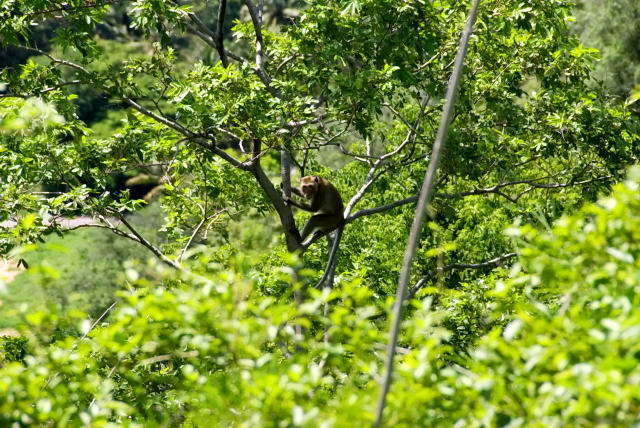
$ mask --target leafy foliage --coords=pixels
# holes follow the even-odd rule
[[[78,217],[140,245],[158,262],[127,263],[121,268],[96,262],[120,245],[90,235],[95,252],[82,258],[102,284],[94,294],[85,270],[70,264],[73,275],[56,280],[50,257],[35,260],[23,279],[36,278],[63,299],[79,290],[89,317],[75,308],[26,309],[20,331],[29,344],[24,355],[12,351],[0,369],[0,424],[196,426],[211,424],[247,426],[349,426],[371,423],[382,363],[387,315],[416,195],[430,155],[456,47],[467,12],[465,1],[309,1],[288,25],[270,25],[287,3],[229,2],[229,15],[214,16],[209,3],[74,1],[64,3],[41,1],[4,2],[0,8],[0,41],[32,57],[1,72],[0,123],[0,252],[18,254],[53,234],[70,237],[69,218]],[[440,175],[415,266],[410,310],[404,324],[395,382],[384,419],[389,426],[632,425],[638,410],[635,314],[637,171],[606,200],[574,212],[613,186],[638,159],[639,122],[628,107],[589,83],[597,51],[580,44],[568,29],[571,1],[482,1]],[[285,204],[279,188],[287,178],[282,153],[294,159],[294,176],[314,174],[329,178],[345,199],[345,227],[333,289],[313,289],[326,264],[327,250],[318,243],[297,255],[296,226],[306,219]],[[123,184],[137,177],[153,183],[162,224],[149,227],[132,221],[132,213],[150,213],[149,201]],[[46,50],[37,48],[33,26],[45,22],[55,34]],[[118,288],[117,305],[101,313]],[[167,241],[153,238],[159,228]]]
[[[637,2],[626,0],[607,0],[597,5],[588,1],[579,1],[575,13],[576,19],[575,30],[579,35],[584,44],[588,44],[600,50],[601,60],[595,70],[594,77],[613,90],[617,94],[626,98],[631,90],[640,80],[640,32],[637,27],[636,22],[640,7]]]
[[[48,334],[57,319],[49,313],[30,313],[29,337],[33,351],[22,364],[8,363],[0,371],[0,406],[5,422],[39,423],[67,420],[93,424],[128,421],[142,424],[202,424],[212,420],[235,425],[309,425],[320,419],[329,426],[369,422],[380,368],[383,333],[372,316],[380,311],[368,288],[355,280],[330,293],[313,291],[301,307],[257,293],[238,259],[236,271],[212,269],[207,253],[202,253],[189,275],[179,278],[167,269],[152,268],[156,279],[135,281],[137,290],[123,294],[107,325],[95,329],[86,340],[69,337],[48,345]],[[389,424],[501,425],[508,424],[588,424],[629,425],[635,420],[638,401],[638,316],[634,308],[637,303],[637,242],[640,172],[634,170],[629,181],[617,186],[612,196],[561,220],[551,233],[542,233],[528,226],[510,231],[523,245],[521,270],[489,282],[485,301],[472,303],[497,323],[478,342],[469,355],[448,360],[450,333],[442,324],[450,315],[473,317],[468,306],[449,300],[443,310],[434,310],[429,299],[416,304],[411,318],[406,319],[396,383],[389,400],[388,419]],[[282,271],[280,278],[295,287],[292,274]],[[322,306],[331,301],[330,311],[324,316]],[[303,335],[296,333],[295,325],[303,326]]]

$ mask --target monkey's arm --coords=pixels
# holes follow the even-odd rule
[[[285,202],[285,203],[293,205],[300,209],[310,212],[315,212],[315,211],[310,205],[303,202],[298,202],[291,198],[284,196],[283,198]]]
[[[316,212],[312,208],[310,204],[307,204],[303,202],[297,202],[291,198],[283,194],[283,200],[288,204],[293,205],[297,207],[306,211],[312,212]],[[292,193],[293,193],[302,198],[304,198],[304,196],[300,189],[297,187],[292,187],[291,189]]]

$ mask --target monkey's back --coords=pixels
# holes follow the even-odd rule
[[[317,212],[324,214],[332,214],[339,215],[342,219],[344,208],[342,199],[339,192],[331,182],[323,178],[320,178],[319,192],[320,200],[318,205],[322,208]]]

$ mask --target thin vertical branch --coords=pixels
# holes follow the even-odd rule
[[[426,212],[426,208],[431,198],[435,182],[438,165],[446,139],[448,129],[455,103],[456,95],[470,38],[476,18],[479,0],[473,0],[466,25],[463,31],[460,41],[453,71],[449,82],[442,116],[428,168],[422,185],[415,217],[412,225],[400,275],[391,324],[389,340],[387,346],[387,358],[385,364],[385,371],[381,383],[381,389],[376,411],[375,427],[381,427],[387,394],[390,388],[393,370],[393,364],[408,282],[410,278],[412,261],[416,250]]]
[[[283,96],[279,89],[272,85],[270,76],[266,73],[264,65],[264,57],[263,53],[264,49],[264,42],[262,32],[262,10],[264,6],[264,0],[259,0],[259,5],[257,8],[252,0],[243,0],[248,9],[254,28],[256,40],[255,50],[256,48],[255,60],[256,66],[254,70],[257,74],[267,89],[274,97],[282,99]]]
[[[283,148],[281,151],[281,177],[282,189],[283,193],[287,198],[291,198],[291,160],[289,152]]]
[[[325,288],[332,288],[333,286],[334,274],[337,262],[337,253],[344,228],[344,222],[336,229],[335,236],[331,240],[327,234],[327,238],[329,243],[328,259],[327,266],[323,275],[320,280],[316,283],[315,288],[320,288],[322,285]]]
[[[217,25],[215,34],[216,48],[219,54],[221,62],[226,69],[228,66],[228,59],[226,53],[224,49],[224,39],[223,35],[224,27],[224,23],[226,10],[227,0],[221,0],[220,3],[217,16]]]

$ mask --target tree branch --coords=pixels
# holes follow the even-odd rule
[[[31,51],[39,54],[45,56],[51,60],[52,62],[70,67],[82,72],[85,74],[90,74],[89,71],[80,65],[66,60],[59,59],[44,51],[40,49],[26,46],[22,45],[16,45],[16,47],[21,48],[25,50]]]
[[[228,66],[228,60],[225,52],[224,45],[224,39],[223,35],[225,15],[226,9],[227,0],[221,0],[218,11],[217,20],[217,24],[214,41],[216,39],[217,49],[222,63],[225,68],[229,67]]]
[[[410,290],[407,295],[407,299],[413,298],[418,291],[425,285],[428,280],[438,274],[453,270],[478,269],[500,266],[504,261],[517,256],[518,254],[514,252],[505,254],[484,262],[478,263],[454,263],[439,267],[429,272],[421,278],[418,281]]]
[[[256,49],[255,60],[256,66],[254,69],[257,74],[269,92],[276,98],[283,99],[283,95],[279,89],[272,86],[271,79],[264,69],[264,62],[263,55],[264,43],[262,35],[262,18],[263,0],[260,0],[259,7],[258,9],[252,1],[253,0],[243,0],[248,9],[253,23],[256,40]]]
[[[189,32],[197,36],[204,42],[211,47],[218,50],[218,46],[216,40],[206,32],[199,29],[196,25],[187,23],[187,28]],[[244,58],[226,49],[224,49],[225,56],[229,57],[241,63],[245,63],[249,62]]]
[[[319,288],[324,285],[325,288],[332,288],[333,285],[335,269],[337,264],[337,254],[342,236],[344,228],[344,224],[342,222],[336,230],[333,240],[330,240],[331,244],[329,249],[327,265],[324,273],[320,280],[316,283],[315,287]]]
[[[122,99],[132,107],[141,113],[151,118],[184,135],[197,144],[213,152],[234,166],[241,169],[248,170],[250,166],[240,161],[213,143],[209,142],[205,137],[196,134],[177,122],[156,113],[142,106],[129,97],[123,96]]]
[[[420,113],[417,118],[414,126],[409,126],[409,131],[404,141],[395,149],[380,157],[371,167],[363,184],[355,195],[351,198],[344,211],[345,218],[349,217],[350,213],[376,179],[386,171],[379,169],[383,167],[386,160],[401,151],[404,146],[415,139],[423,117],[426,105],[429,97],[425,97],[421,105]],[[328,288],[332,288],[335,270],[337,263],[337,253],[342,236],[343,230],[347,222],[345,219],[341,224],[337,230],[329,252],[327,265],[325,272],[320,280],[315,287],[319,287],[323,284]],[[306,248],[314,241],[312,240],[307,244]],[[366,151],[370,154],[370,148]]]
[[[500,183],[488,188],[477,189],[473,190],[454,193],[434,193],[434,197],[450,199],[460,198],[470,196],[476,196],[493,193],[503,197],[516,204],[522,195],[536,189],[556,189],[587,184],[598,181],[602,181],[614,178],[609,175],[578,181],[571,181],[564,183],[550,183],[546,184],[534,183],[545,178],[526,180],[522,180]],[[403,205],[418,201],[418,195],[414,195],[406,198],[376,207],[360,210],[345,219],[345,223],[349,223],[360,217],[384,212]],[[528,184],[532,187],[520,193],[516,196],[512,197],[500,191],[500,189],[510,186],[520,185],[522,184]]]
[[[100,214],[98,217],[104,224],[88,222],[84,222],[80,224],[76,224],[62,229],[64,232],[76,230],[83,228],[100,228],[109,230],[115,234],[124,238],[126,238],[142,245],[148,249],[157,257],[165,263],[174,268],[181,270],[183,269],[177,264],[164,255],[161,251],[150,243],[137,232],[124,218],[121,213],[117,213],[118,219],[133,233],[128,233],[121,230],[108,219]]]
[[[180,264],[170,259],[164,254],[160,250],[147,240],[128,222],[122,213],[118,212],[113,213],[118,216],[118,218],[129,230],[138,240],[138,242],[147,248],[162,261],[169,266],[180,271],[183,270]]]
[[[284,230],[288,251],[293,252],[301,250],[301,238],[295,222],[291,208],[285,203],[281,193],[277,191],[275,187],[262,168],[260,164],[260,150],[259,139],[254,139],[254,149],[252,158],[250,171],[252,172],[258,183],[272,203],[279,217]]]
[[[37,92],[37,94],[29,94],[31,95],[23,94],[16,94],[10,93],[4,94],[0,94],[0,98],[24,98],[28,97],[39,96],[45,93],[51,92],[62,87],[67,86],[79,84],[83,83],[82,81],[78,80],[69,81],[61,82],[57,85],[51,87],[45,88]]]
[[[197,144],[213,152],[236,167],[241,169],[248,170],[250,166],[241,162],[225,151],[206,139],[214,140],[209,136],[202,136],[196,134],[177,122],[170,119],[165,116],[160,115],[144,107],[129,97],[122,95],[122,100],[141,113],[155,120],[184,135]],[[70,61],[61,60],[39,49],[23,46],[18,47],[39,53],[48,57],[52,62],[62,64],[76,69],[89,76],[89,71],[83,67]]]
[[[211,220],[207,229],[210,227],[211,223],[221,216],[225,210],[221,211],[209,216],[203,215],[202,219],[194,229],[187,242],[184,246],[178,259],[179,262],[182,263],[187,251],[190,247],[193,241],[204,225],[206,223]]]
[[[379,213],[387,211],[399,206],[400,206],[418,201],[418,194],[410,197],[396,201],[380,206],[372,208],[359,210],[354,214],[345,219],[345,223],[349,223],[360,217]]]
[[[120,0],[113,0],[111,1],[108,0],[100,2],[88,2],[87,4],[75,6],[72,7],[65,3],[60,7],[54,8],[23,14],[24,17],[30,17],[40,15],[44,15],[59,12],[72,12],[81,9],[89,9],[107,6],[120,3]]]
[[[409,130],[404,141],[393,150],[379,157],[377,161],[373,163],[368,173],[364,183],[358,191],[350,200],[346,207],[344,214],[347,219],[355,206],[364,196],[366,192],[379,176],[383,174],[386,171],[377,172],[385,163],[388,159],[394,156],[398,153],[409,143],[414,142],[421,124],[429,97],[425,96],[420,105],[420,112],[413,125],[408,124]],[[371,152],[369,148],[367,152]],[[353,219],[348,220],[352,221]]]
[[[419,239],[426,211],[426,206],[430,202],[435,181],[439,162],[446,139],[447,133],[454,107],[457,92],[470,37],[475,23],[479,0],[473,0],[467,22],[461,36],[454,68],[449,82],[441,120],[432,151],[432,155],[424,179],[419,198],[414,221],[412,225],[399,279],[390,330],[384,374],[381,383],[380,395],[377,406],[374,427],[379,428],[382,424],[384,410],[386,402],[386,397],[391,385],[394,359],[407,287],[411,272],[411,267]]]

